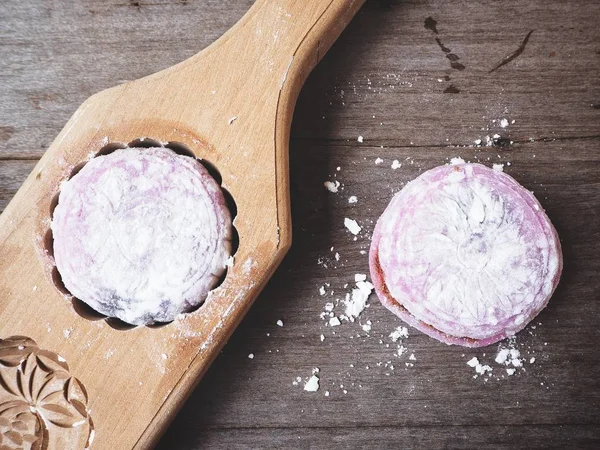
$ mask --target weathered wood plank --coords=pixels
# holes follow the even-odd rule
[[[384,427],[362,428],[353,427],[345,428],[322,428],[307,430],[303,428],[234,429],[195,431],[191,428],[177,430],[179,434],[173,437],[172,446],[158,447],[163,449],[178,448],[203,448],[234,450],[238,449],[259,448],[264,449],[281,448],[371,449],[376,450],[401,448],[406,450],[417,449],[468,449],[490,447],[501,450],[523,447],[530,449],[596,448],[597,437],[592,427],[574,425],[560,428],[548,426],[508,426],[470,427]]]
[[[32,170],[37,161],[21,160],[0,160],[0,211],[1,213],[12,198],[18,189]]]
[[[360,133],[373,144],[430,145],[448,142],[466,145],[483,134],[502,130],[490,121],[504,117],[516,121],[509,135],[514,139],[600,134],[599,110],[591,106],[600,100],[600,61],[596,43],[600,38],[595,19],[600,8],[593,0],[548,5],[545,1],[497,3],[490,0],[473,4],[466,2],[446,4],[436,2],[370,1],[310,79],[300,102],[293,135],[327,140],[354,139]],[[81,101],[96,92],[127,80],[143,77],[191,56],[226,30],[246,9],[250,2],[140,2],[140,8],[117,0],[48,3],[39,0],[23,3],[12,2],[0,12],[3,25],[1,37],[0,97],[4,98],[0,114],[0,155],[41,155]],[[451,68],[433,33],[422,25],[429,15],[437,19],[440,40],[457,55],[466,68],[460,72]],[[522,56],[491,74],[487,72],[507,54],[516,49],[529,30],[535,30]],[[461,91],[458,95],[443,93],[451,84]],[[31,23],[36,23],[35,33],[31,33]]]

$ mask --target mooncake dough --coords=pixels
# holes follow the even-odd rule
[[[396,194],[378,221],[374,232],[369,257],[372,280],[382,304],[408,323],[442,342],[473,347],[486,346],[518,332],[545,307],[558,283],[562,268],[562,254],[557,233],[536,198],[507,174],[476,164],[462,163],[437,167],[422,174]]]
[[[195,159],[177,154],[166,148],[128,148],[92,159],[72,178],[61,185],[58,205],[55,209],[51,225],[54,239],[54,258],[63,282],[71,294],[104,315],[117,318],[131,324],[138,325],[172,321],[178,314],[189,311],[203,302],[223,274],[231,251],[232,219],[220,187],[203,166]]]

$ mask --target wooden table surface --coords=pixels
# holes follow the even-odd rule
[[[600,281],[600,3],[596,0],[508,0],[504,1],[369,0],[311,76],[298,99],[291,139],[291,172],[294,242],[289,255],[159,444],[159,449],[242,448],[600,448]],[[374,294],[358,322],[331,327],[320,316],[327,302],[341,298],[352,289],[356,273],[368,273],[367,251],[374,224],[394,193],[419,173],[458,156],[487,164],[505,163],[504,170],[536,194],[559,232],[564,250],[564,276],[548,307],[514,341],[525,363],[512,377],[494,360],[498,345],[476,350],[444,345],[411,328],[402,345],[408,349],[401,357],[388,334],[403,323],[381,306]],[[0,12],[0,211],[4,207],[81,101],[99,90],[158,71],[191,56],[225,32],[250,7],[250,0],[32,0],[3,2]],[[491,375],[479,376],[465,363],[474,356],[492,367]],[[302,387],[314,368],[319,368],[320,390],[306,393]],[[357,240],[343,227],[344,217],[355,219],[364,228]],[[328,192],[322,184],[328,179],[341,182],[339,193]],[[498,133],[504,146],[486,146],[486,137]],[[347,201],[352,194],[359,199],[354,205]],[[393,159],[403,164],[393,171]]]

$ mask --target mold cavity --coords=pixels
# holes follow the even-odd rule
[[[163,147],[168,148],[179,155],[192,158],[196,160],[205,167],[210,175],[221,187],[224,198],[232,219],[231,238],[231,256],[235,255],[239,247],[239,235],[234,223],[238,210],[237,206],[231,194],[222,186],[222,177],[218,169],[209,161],[197,158],[193,151],[185,144],[173,141],[164,145],[155,139],[145,138],[133,139],[129,144],[119,143],[110,143],[102,147],[95,155],[99,156],[108,155],[119,149],[123,149],[131,147],[142,148]],[[103,315],[81,300],[73,296],[63,283],[62,277],[57,267],[53,266],[51,273],[52,281],[60,293],[70,296],[73,309],[82,317],[91,321],[103,320],[112,328],[116,330],[129,330],[137,327],[116,318]],[[51,259],[54,255],[54,240],[52,230],[48,229],[43,238],[43,243],[46,252]],[[59,202],[60,191],[50,199],[50,218],[53,219]],[[75,166],[66,180],[70,180],[90,161],[83,161]],[[220,276],[212,290],[216,289],[225,281],[228,271],[227,267]],[[172,322],[158,322],[147,326],[154,329],[161,329]],[[192,313],[203,307],[204,301],[184,314]]]
[[[138,326],[129,324],[117,318],[111,317],[106,317],[105,321],[111,328],[122,331],[129,330],[136,328]]]
[[[163,147],[162,143],[156,140],[148,138],[138,138],[128,143],[128,147],[135,148],[144,148]]]
[[[233,226],[232,229],[232,236],[231,245],[232,247],[231,252],[232,257],[236,254],[239,247],[239,235],[235,226]]]
[[[114,152],[114,151],[127,148],[127,145],[122,143],[109,143],[100,149],[96,154],[96,156],[100,156],[107,155]]]
[[[146,326],[149,328],[158,329],[158,328],[162,328],[170,324],[170,322],[155,322],[154,324],[150,324]]]
[[[64,295],[68,295],[70,296],[71,294],[66,288],[63,283],[62,278],[56,266],[54,266],[51,273],[52,280],[54,284],[60,292]]]
[[[53,258],[54,254],[54,243],[53,234],[51,229],[48,229],[44,236],[43,243],[44,241],[44,247],[46,251],[46,254]]]
[[[198,159],[199,162],[204,166],[211,176],[220,186],[222,183],[222,177],[218,169],[209,161],[205,159]]]
[[[52,219],[54,212],[58,204],[59,200],[59,192],[57,192],[52,198],[50,202],[50,209],[49,214],[50,212],[50,218]]]
[[[182,156],[185,156],[190,157],[195,159],[196,157],[194,153],[184,144],[177,142],[170,142],[165,145],[165,147],[170,149],[174,151],[176,153]]]
[[[224,196],[227,206],[231,214],[232,218],[232,221],[237,215],[237,206],[232,196],[227,189],[221,187],[222,192]]]
[[[69,181],[71,179],[80,172],[87,163],[87,161],[86,161],[78,164],[73,168],[68,178]]]
[[[82,317],[89,320],[94,321],[105,319],[107,317],[92,308],[84,302],[74,297],[73,296],[71,302],[75,311]]]

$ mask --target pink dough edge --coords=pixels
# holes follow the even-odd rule
[[[448,345],[458,345],[470,348],[476,348],[485,347],[498,342],[519,332],[527,326],[547,305],[558,285],[563,270],[563,259],[562,250],[557,232],[538,200],[532,194],[531,197],[539,207],[539,212],[547,222],[558,253],[559,266],[552,283],[552,290],[536,313],[523,322],[522,326],[510,336],[505,332],[481,339],[449,335],[422,321],[412,314],[389,293],[379,261],[379,242],[381,238],[381,219],[385,212],[379,217],[374,230],[369,255],[369,265],[371,277],[375,290],[381,302],[386,308],[412,327],[439,341]],[[518,182],[508,174],[503,174],[519,186]]]

